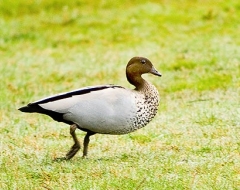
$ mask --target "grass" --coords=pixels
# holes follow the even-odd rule
[[[47,1],[20,0],[16,2],[8,0],[0,3],[0,73],[0,101],[0,189],[199,189],[240,189],[240,139],[240,44],[239,31],[240,4],[237,0],[223,1],[153,1],[101,1],[87,2],[70,0],[66,2],[61,0]],[[128,60],[137,55],[148,57],[164,77],[144,76],[158,88],[161,98],[158,115],[147,127],[130,134],[122,136],[94,135],[91,139],[88,159],[81,159],[79,154],[70,161],[54,162],[53,159],[64,155],[72,144],[68,126],[53,121],[46,116],[21,113],[16,109],[30,102],[49,95],[91,85],[113,83],[132,88],[125,79],[125,67]],[[78,131],[78,136],[82,139],[85,133]]]

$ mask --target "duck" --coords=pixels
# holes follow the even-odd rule
[[[149,73],[161,77],[161,73],[157,71],[149,59],[142,57],[132,57],[126,67],[126,77],[129,83],[135,87],[134,89],[130,89],[117,85],[110,84],[108,85],[98,85],[85,87],[71,91],[50,96],[28,104],[18,109],[22,112],[43,114],[49,116],[54,120],[60,122],[70,125],[70,133],[74,142],[74,143],[63,159],[68,160],[74,157],[81,147],[80,143],[75,132],[77,128],[85,132],[86,132],[83,142],[83,158],[86,158],[88,154],[88,146],[92,135],[98,134],[121,135],[130,133],[144,127],[154,118],[157,113],[160,100],[158,90],[154,85],[142,78],[142,75]]]

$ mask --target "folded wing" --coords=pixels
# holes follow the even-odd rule
[[[103,85],[99,86],[93,86],[82,88],[72,91],[55,95],[30,103],[26,106],[19,108],[20,111],[33,113],[34,112],[44,114],[49,116],[55,120],[61,122],[63,122],[69,124],[73,124],[74,122],[65,118],[64,119],[64,114],[68,113],[68,110],[79,104],[79,102],[88,101],[92,99],[93,101],[98,98],[99,95],[103,94],[103,95],[110,90],[115,89],[123,88],[124,87],[113,85]]]

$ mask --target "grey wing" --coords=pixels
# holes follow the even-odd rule
[[[136,112],[136,108],[134,99],[129,91],[125,89],[106,89],[106,90],[93,93],[85,98],[86,97],[82,97],[80,101],[72,107],[68,109],[67,113],[63,116],[65,120],[70,120],[77,124],[82,128],[98,133],[109,134],[113,134],[117,131],[123,131],[127,128],[129,128],[130,120],[135,116]]]
[[[33,113],[34,112],[43,114],[47,115],[51,117],[55,120],[61,122],[63,122],[68,124],[72,124],[74,123],[70,120],[66,120],[63,116],[69,111],[69,109],[73,107],[88,97],[92,97],[92,94],[94,94],[97,92],[104,91],[107,89],[120,89],[123,87],[112,85],[104,85],[100,86],[92,86],[84,88],[79,89],[72,91],[52,96],[30,103],[26,106],[19,108],[20,111],[25,112]]]

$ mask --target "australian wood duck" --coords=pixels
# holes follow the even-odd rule
[[[134,90],[115,85],[109,85],[93,86],[82,88],[72,91],[55,95],[30,103],[26,106],[19,108],[20,111],[25,112],[35,112],[47,115],[59,122],[63,122],[70,125],[70,133],[74,141],[74,144],[64,158],[65,159],[71,159],[77,152],[80,148],[80,144],[76,136],[75,131],[77,128],[83,131],[87,132],[83,144],[83,157],[87,157],[88,145],[90,140],[90,136],[98,133],[101,134],[105,134],[120,135],[129,133],[143,127],[150,122],[152,118],[156,115],[159,103],[159,97],[157,89],[151,84],[141,77],[142,74],[149,73],[159,76],[161,75],[147,58],[141,57],[133,57],[128,63],[126,69],[126,75],[129,82],[136,87]]]

